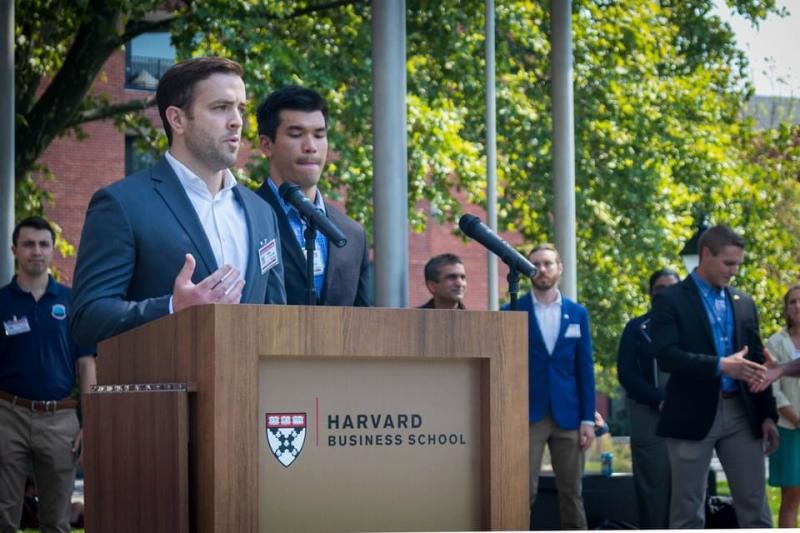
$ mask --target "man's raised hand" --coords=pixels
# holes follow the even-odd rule
[[[243,279],[239,279],[240,272],[227,263],[197,284],[192,283],[192,277],[196,264],[194,257],[190,254],[186,254],[184,265],[175,280],[172,299],[173,310],[176,312],[192,306],[214,303],[237,303],[241,300],[242,292],[245,283]]]
[[[784,373],[784,369],[773,357],[766,348],[764,348],[765,364],[767,369],[765,375],[759,382],[750,384],[750,392],[757,393],[762,391],[769,387],[773,382],[781,378]]]
[[[763,365],[756,363],[745,358],[748,352],[748,347],[746,346],[739,351],[720,360],[720,371],[731,378],[744,381],[751,387],[755,386],[765,378],[767,370]]]

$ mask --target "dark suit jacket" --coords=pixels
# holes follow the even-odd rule
[[[618,378],[628,397],[641,404],[657,409],[659,404],[665,397],[656,384],[657,382],[656,365],[652,340],[652,326],[650,312],[629,321],[625,327],[620,342],[617,359]]]
[[[325,279],[318,305],[343,306],[369,306],[368,293],[368,254],[366,234],[363,227],[329,204],[325,204],[326,214],[339,228],[347,238],[347,244],[340,249],[329,243]],[[306,265],[305,256],[296,238],[279,200],[268,183],[264,182],[257,193],[270,204],[276,214],[281,238],[287,303],[291,305],[304,305],[306,301]]]
[[[658,363],[663,370],[671,374],[666,389],[665,400],[657,431],[660,436],[690,440],[701,440],[707,435],[715,418],[722,379],[716,374],[718,362],[710,323],[697,285],[690,276],[681,282],[657,294],[654,299],[652,313],[653,337]],[[734,352],[748,345],[747,359],[762,363],[764,359],[762,342],[759,335],[758,317],[753,300],[743,292],[730,287],[729,292],[734,318]],[[778,419],[771,387],[759,394],[751,394],[744,383],[737,381],[753,434],[760,439],[761,425],[766,418]]]
[[[168,314],[170,300],[176,276],[183,266],[185,253],[192,253],[197,263],[192,280],[197,283],[219,268],[201,223],[188,196],[167,160],[162,158],[153,168],[137,173],[97,191],[90,201],[82,233],[75,272],[72,296],[72,333],[80,345],[89,345]],[[256,194],[242,186],[236,186],[233,190],[245,213],[248,228],[250,248],[241,303],[286,303],[281,261],[263,274],[259,262],[259,247],[273,241],[280,249],[280,239],[274,212]]]

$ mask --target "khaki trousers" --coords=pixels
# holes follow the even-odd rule
[[[754,438],[740,397],[726,399],[720,398],[715,419],[706,438],[699,441],[666,439],[672,476],[672,495],[670,511],[670,528],[686,528],[703,529],[705,521],[705,502],[707,479],[713,450],[716,451],[728,480],[740,528],[771,528],[771,516],[766,496],[765,461],[761,439]]]
[[[32,463],[39,499],[39,517],[41,532],[68,533],[72,492],[74,485],[76,457],[72,450],[72,443],[80,428],[74,408],[45,413],[34,412],[27,408],[14,405],[0,398],[0,533],[12,533],[17,531],[21,518],[25,481],[28,471],[28,466]]]
[[[587,524],[582,495],[582,481],[584,462],[584,454],[579,447],[579,431],[560,429],[548,412],[543,419],[530,425],[530,473],[531,507],[535,501],[538,490],[538,481],[545,444],[547,444],[550,453],[558,494],[561,529],[587,529]]]

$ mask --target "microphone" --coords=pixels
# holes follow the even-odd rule
[[[477,216],[466,214],[459,219],[459,226],[463,233],[469,237],[477,241],[500,258],[505,263],[511,268],[515,269],[524,275],[531,278],[537,274],[538,269],[508,243],[482,222]]]
[[[280,197],[287,203],[296,208],[299,212],[304,217],[324,234],[335,246],[340,248],[346,245],[347,239],[340,229],[325,214],[322,210],[318,208],[307,198],[298,185],[290,182],[283,182],[280,186],[278,190]]]

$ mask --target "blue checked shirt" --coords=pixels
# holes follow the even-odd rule
[[[267,182],[278,200],[286,215],[300,248],[305,252],[305,241],[304,232],[307,226],[297,210],[292,206],[284,202],[279,193],[278,188],[270,177]],[[319,251],[322,262],[322,271],[314,276],[314,282],[317,299],[321,299],[321,293],[325,278],[325,272],[328,256],[328,239],[319,231],[317,231],[315,240],[316,248]],[[326,212],[321,193],[318,191],[314,202],[315,206],[324,212]]]
[[[734,326],[732,305],[728,296],[728,291],[723,288],[715,289],[698,275],[695,269],[691,274],[700,291],[703,302],[711,327],[718,357],[725,357],[732,354],[734,350],[733,343]],[[723,391],[734,391],[738,390],[735,380],[723,374],[721,378]],[[720,374],[720,366],[718,360],[717,373]]]

